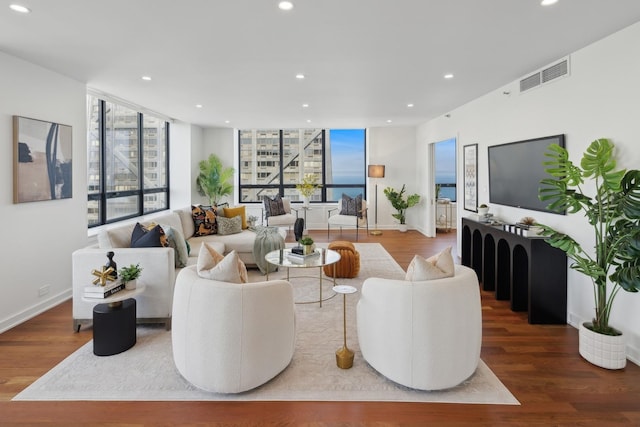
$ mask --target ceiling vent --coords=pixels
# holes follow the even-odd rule
[[[567,58],[549,67],[535,73],[521,80],[520,81],[520,91],[521,93],[538,86],[543,85],[551,81],[569,74],[569,58]]]

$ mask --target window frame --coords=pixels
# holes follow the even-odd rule
[[[98,152],[100,157],[99,162],[99,192],[89,192],[89,182],[87,182],[87,199],[89,203],[98,201],[98,217],[96,222],[90,222],[89,205],[87,209],[87,220],[89,229],[165,210],[170,208],[170,172],[169,168],[170,142],[170,122],[161,117],[140,111],[140,108],[134,108],[129,105],[119,103],[108,98],[88,93],[86,97],[96,99],[98,103]],[[105,107],[107,103],[127,108],[136,111],[137,160],[136,165],[139,172],[137,177],[138,189],[122,191],[106,191],[107,185],[107,120]],[[166,178],[165,185],[152,188],[145,188],[144,182],[145,174],[145,137],[144,118],[145,114],[160,121],[164,121],[164,140],[165,162],[158,159],[153,160],[156,164],[155,173],[161,174],[164,167]],[[109,219],[107,217],[109,200],[131,196],[137,196],[136,210],[133,214],[119,216]],[[164,206],[159,208],[145,211],[145,196],[164,192],[165,198]],[[89,161],[91,150],[91,138],[87,140],[87,161]],[[92,103],[87,101],[87,109],[92,108]],[[90,169],[87,165],[87,175],[92,174]],[[91,132],[90,125],[86,132]]]
[[[282,197],[286,197],[285,190],[290,189],[295,189],[296,184],[284,184],[282,178],[284,175],[283,160],[285,155],[284,150],[284,133],[293,129],[238,129],[237,133],[238,157],[237,161],[238,171],[238,193],[239,203],[247,204],[254,203],[262,203],[262,200],[246,201],[242,199],[243,190],[247,189],[251,190],[260,189],[277,189],[277,193]],[[242,184],[243,164],[248,162],[242,156],[242,133],[248,131],[256,132],[257,130],[264,131],[278,131],[279,135],[279,147],[278,160],[273,160],[279,163],[279,174],[281,178],[278,184]],[[322,137],[321,141],[322,153],[321,159],[322,163],[321,169],[322,173],[319,192],[321,200],[311,200],[310,203],[320,204],[323,203],[335,203],[339,200],[327,200],[327,193],[329,189],[338,189],[342,188],[346,189],[361,188],[362,190],[363,198],[366,198],[368,181],[366,173],[367,151],[367,134],[366,129],[353,129],[363,131],[363,183],[327,184],[327,153],[326,149],[327,139],[327,133],[333,129],[322,129],[321,130]],[[302,203],[302,200],[291,200],[292,203]],[[261,172],[256,170],[256,174]]]

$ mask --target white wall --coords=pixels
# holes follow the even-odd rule
[[[0,332],[5,330],[69,298],[71,294],[71,252],[77,248],[87,244],[86,156],[86,86],[81,83],[0,52],[0,67],[2,74],[0,81],[0,137],[3,154],[0,158],[0,215],[3,225],[3,243],[0,255],[0,263],[2,294],[0,301]],[[55,122],[72,126],[73,161],[73,197],[69,199],[13,204],[13,135],[12,119],[14,115]],[[45,285],[49,286],[47,295],[39,296],[38,290]],[[69,323],[70,331],[72,323],[70,317]]]
[[[425,209],[426,193],[419,187],[417,170],[421,163],[416,161],[415,155],[416,149],[416,129],[412,127],[380,127],[368,129],[368,164],[385,164],[385,177],[375,180],[369,180],[369,193],[368,197],[370,210],[369,222],[370,227],[374,224],[375,196],[375,181],[378,181],[378,229],[397,229],[397,221],[391,215],[397,212],[394,210],[382,191],[387,187],[392,187],[399,191],[404,183],[406,186],[406,194],[418,193],[422,196],[420,204],[407,210],[407,224],[409,228],[423,229],[422,213]]]
[[[172,208],[178,208],[199,202],[201,198],[198,194],[195,186],[202,143],[202,129],[184,122],[178,122],[170,124],[170,152],[169,156],[170,164],[170,204]]]
[[[640,152],[637,148],[640,132],[638,102],[640,95],[638,80],[640,73],[640,56],[635,54],[640,38],[640,24],[636,24],[571,55],[571,72],[569,76],[520,94],[517,81],[498,89],[451,112],[451,118],[439,117],[418,127],[417,157],[425,155],[427,143],[458,135],[458,163],[462,162],[462,146],[478,143],[478,203],[489,202],[488,189],[487,146],[557,134],[566,134],[566,146],[573,161],[579,161],[585,148],[593,140],[602,137],[610,138],[616,145],[620,167],[635,168],[640,167]],[[562,216],[496,205],[491,205],[491,212],[505,221],[514,222],[524,216],[532,216],[540,222],[549,224],[573,236],[586,248],[593,247],[592,230],[581,215]],[[617,297],[611,320],[612,325],[622,330],[627,336],[630,358],[638,363],[640,359],[640,295],[623,292]],[[568,270],[568,321],[575,326],[592,318],[593,296],[590,281],[576,271]],[[469,216],[471,212],[463,210],[460,202],[457,216]],[[458,199],[463,200],[462,185],[459,185]],[[458,183],[464,182],[459,166]]]

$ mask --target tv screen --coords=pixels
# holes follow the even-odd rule
[[[539,201],[538,195],[541,179],[552,177],[545,172],[544,161],[548,160],[545,154],[549,145],[555,143],[563,147],[565,146],[564,135],[557,135],[533,139],[492,146],[488,146],[489,174],[489,185],[490,203],[498,204],[533,210],[557,213],[547,209],[548,202]]]

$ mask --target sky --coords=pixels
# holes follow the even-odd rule
[[[365,138],[365,129],[330,129],[330,136],[333,174],[337,184],[341,178],[352,178],[351,183],[363,183],[365,163],[363,146]],[[358,179],[354,182],[353,179]]]

